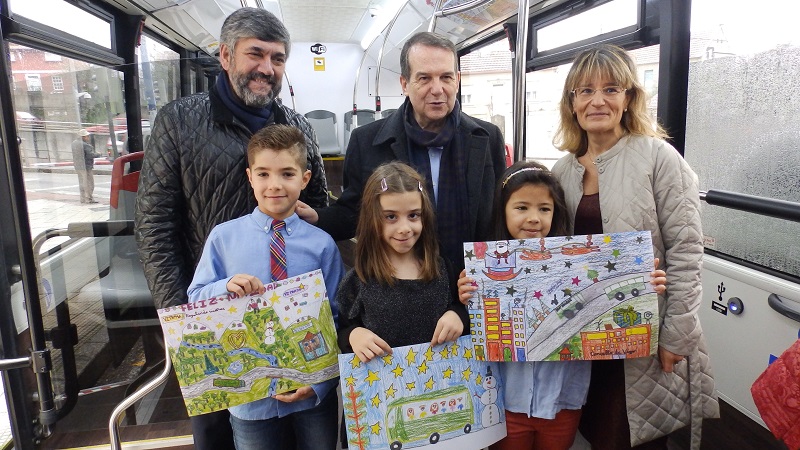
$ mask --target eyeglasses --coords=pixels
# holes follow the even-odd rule
[[[589,87],[579,87],[571,91],[570,92],[577,98],[583,100],[587,100],[594,97],[595,93],[599,91],[604,98],[610,99],[615,97],[620,94],[625,93],[628,89],[621,88],[620,86],[608,86],[600,89],[596,89]]]

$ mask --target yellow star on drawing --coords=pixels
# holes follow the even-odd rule
[[[427,363],[428,362],[424,361],[418,367],[418,373],[421,374],[426,373],[428,369]]]
[[[385,390],[385,395],[387,399],[390,398],[395,398],[396,390],[392,384],[389,388]]]
[[[373,407],[378,407],[381,403],[380,398],[378,394],[377,394],[371,399],[371,403]]]
[[[301,283],[298,287],[298,289],[303,290],[307,289],[306,288],[306,286]]]
[[[447,379],[451,378],[451,377],[454,372],[451,367],[449,367],[445,370],[444,370],[442,374],[445,379]]]
[[[382,359],[384,363],[384,367],[389,366],[393,363],[393,359],[391,354],[388,354],[383,357],[382,358]]]
[[[465,348],[464,351],[463,357],[468,360],[470,360],[473,358],[472,349],[468,348]]]
[[[603,239],[604,243],[609,244],[612,240],[610,236],[609,235],[605,235]]]
[[[175,330],[171,328],[169,328],[168,331],[169,334],[173,335],[175,334]]]
[[[447,346],[443,347],[441,351],[439,352],[442,357],[442,359],[447,359],[449,355],[449,350]]]
[[[357,355],[354,355],[350,362],[351,364],[351,368],[354,369],[360,366],[361,364],[361,362]]]
[[[180,321],[179,324],[179,326],[184,326],[184,321]]]
[[[434,352],[433,353],[432,347],[428,347],[428,348],[424,354],[425,358],[425,361],[432,361]]]
[[[451,355],[453,357],[457,357],[458,355],[459,344],[456,342],[454,342],[451,347],[451,351],[450,349]]]
[[[314,298],[319,298],[321,294],[319,293],[321,292],[315,292],[314,294]]]
[[[289,317],[284,317],[283,320],[285,322],[289,322],[290,318],[289,320]]]
[[[425,389],[429,391],[433,389],[434,385],[434,380],[432,376],[425,384]]]
[[[356,379],[351,375],[346,378],[345,377],[346,385],[349,386],[354,386],[356,382]]]
[[[415,364],[416,360],[416,353],[413,349],[409,349],[409,351],[406,357],[406,360],[409,366],[413,366]]]
[[[208,315],[206,319],[206,320],[210,321],[214,318],[210,315]]]
[[[397,378],[398,378],[402,376],[404,372],[404,370],[399,364],[391,371],[395,376]]]
[[[476,377],[475,382],[476,380],[476,385],[481,385],[482,383],[483,378],[482,377],[479,373]]]
[[[221,329],[224,328],[224,324],[220,322],[216,326],[217,329]]]
[[[237,312],[237,308],[235,306],[231,306],[228,310],[228,312],[232,314]]]
[[[320,278],[316,278],[315,281],[315,285],[320,285],[322,281],[321,280]]]
[[[415,382],[411,381],[413,382],[406,383],[406,386],[407,390],[411,391],[415,390],[416,387]]]
[[[370,370],[368,370],[368,376],[363,380],[369,382],[369,386],[372,386],[373,383],[380,380],[379,376],[378,378],[378,373]]]
[[[272,294],[272,295],[269,299],[273,306],[274,305],[280,300],[280,298],[274,290]]]
[[[370,426],[370,427],[372,434],[377,435],[379,435],[381,431],[381,429],[380,422],[376,422],[376,423]]]
[[[472,374],[471,369],[469,367],[463,371],[462,372],[462,377],[465,381],[469,381],[470,378]]]

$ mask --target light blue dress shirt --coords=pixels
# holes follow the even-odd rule
[[[497,365],[501,374],[505,398],[505,409],[512,412],[526,414],[530,417],[534,417],[546,419],[554,419],[556,414],[563,409],[580,409],[585,403],[588,391],[591,371],[591,361],[541,361],[537,362],[521,362],[501,363]]]
[[[429,158],[430,162],[431,169],[431,173],[434,195],[434,203],[437,204],[438,200],[438,196],[439,176],[442,156],[444,147],[428,147]]]
[[[226,284],[235,274],[249,274],[257,277],[265,284],[270,282],[270,258],[269,247],[272,234],[271,226],[273,219],[256,208],[252,214],[220,224],[213,228],[205,244],[202,255],[188,290],[189,301],[192,302],[227,294]],[[336,291],[345,271],[338,248],[330,235],[294,215],[287,218],[284,232],[287,260],[287,272],[289,277],[321,269],[334,319],[338,324],[338,308],[334,301]],[[337,378],[310,386],[317,395],[299,402],[286,403],[270,398],[228,408],[232,415],[243,420],[258,420],[281,417],[316,406],[339,383]]]

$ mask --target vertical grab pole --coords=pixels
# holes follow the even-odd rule
[[[526,117],[525,112],[526,75],[527,45],[530,0],[520,0],[518,8],[516,45],[514,58],[513,79],[514,90],[513,97],[514,123],[514,161],[519,161],[524,159],[525,151],[525,135],[524,130]]]

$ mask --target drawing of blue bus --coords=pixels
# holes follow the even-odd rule
[[[614,300],[623,301],[628,294],[634,297],[639,295],[646,289],[643,276],[636,276],[638,277],[629,278],[610,285],[605,288],[605,292],[609,299]]]
[[[387,432],[390,450],[399,450],[406,444],[426,440],[431,444],[437,443],[443,434],[461,430],[466,434],[472,430],[473,412],[473,405],[470,392],[465,386],[457,386],[394,401],[388,405],[386,415]]]

